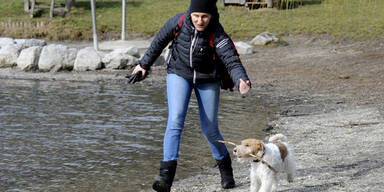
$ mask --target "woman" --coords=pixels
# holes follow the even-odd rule
[[[223,188],[233,188],[235,185],[230,157],[225,145],[216,141],[223,139],[218,128],[218,111],[219,103],[220,83],[219,60],[223,63],[228,71],[232,80],[241,94],[246,94],[250,89],[250,82],[245,70],[242,65],[236,50],[230,37],[224,32],[223,28],[219,22],[219,16],[216,5],[216,0],[191,0],[189,9],[186,13],[177,15],[170,19],[168,21],[159,32],[153,41],[138,65],[134,69],[132,74],[140,72],[145,76],[150,67],[161,53],[164,48],[172,41],[170,56],[167,60],[168,65],[166,82],[167,86],[167,94],[169,115],[163,145],[163,159],[160,163],[160,176],[154,181],[153,188],[156,191],[170,191],[176,170],[179,148],[180,138],[183,128],[189,101],[191,96],[192,90],[194,90],[198,102],[200,119],[202,131],[208,142],[214,158],[216,159],[221,175],[221,184]]]

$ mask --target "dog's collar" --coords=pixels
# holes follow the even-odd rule
[[[256,163],[260,162],[264,164],[270,169],[275,172],[277,172],[274,168],[265,161],[264,162],[263,158],[265,154],[265,148],[263,143],[262,145],[262,150],[261,148],[262,152],[262,153],[263,154],[252,161]]]
[[[274,168],[262,159],[261,159],[257,158],[259,159],[255,159],[252,161],[256,163],[260,162],[264,164],[270,169],[275,172],[277,172]]]

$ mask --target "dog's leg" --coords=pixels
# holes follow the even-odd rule
[[[292,183],[294,179],[292,174],[287,174],[287,181],[290,183]]]
[[[250,192],[258,192],[260,187],[259,176],[257,173],[257,165],[255,163],[251,163],[252,165],[251,164],[250,179]]]
[[[277,190],[278,185],[278,181],[277,174],[275,173],[273,173],[273,176],[271,190],[272,192],[276,192]]]
[[[271,192],[272,190],[272,185],[273,181],[270,179],[265,179],[267,180],[263,180],[261,184],[261,188],[260,188],[259,192]]]
[[[260,171],[261,177],[261,185],[259,191],[260,192],[271,192],[272,190],[272,186],[275,181],[274,182],[274,177],[275,173],[264,165],[265,164],[262,164],[263,168],[261,173]]]
[[[258,180],[255,178],[251,178],[250,192],[258,192],[260,188],[260,184]]]
[[[289,182],[293,182],[295,173],[296,171],[296,166],[294,157],[292,155],[288,155],[285,161],[286,170],[287,176],[287,181]]]

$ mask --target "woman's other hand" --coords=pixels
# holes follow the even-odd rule
[[[248,79],[245,83],[245,81],[241,79],[240,80],[239,90],[240,94],[244,95],[244,94],[248,93],[251,87],[250,86],[250,82]]]

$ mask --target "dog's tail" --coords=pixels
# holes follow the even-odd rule
[[[269,138],[269,142],[278,142],[276,141],[283,142],[287,142],[288,140],[286,136],[282,134],[277,134],[275,135],[274,135]]]

